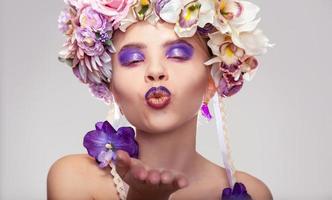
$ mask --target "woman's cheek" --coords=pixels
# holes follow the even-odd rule
[[[189,116],[190,115],[196,114],[200,107],[202,102],[206,86],[207,88],[208,78],[207,74],[208,72],[204,69],[196,69],[196,71],[194,72],[190,70],[186,70],[186,75],[180,76],[176,76],[176,81],[175,79],[176,86],[176,90],[178,94],[179,95],[177,99],[179,100],[178,109],[181,109],[183,114],[187,112]],[[187,75],[190,74],[190,76]]]

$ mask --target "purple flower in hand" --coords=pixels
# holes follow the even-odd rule
[[[107,120],[103,122],[97,122],[95,125],[96,130],[92,130],[85,135],[83,145],[87,150],[89,155],[95,158],[101,168],[106,167],[111,160],[115,160],[115,152],[118,150],[123,150],[127,152],[131,157],[138,158],[138,144],[135,139],[135,133],[132,127],[121,127],[116,131]]]
[[[251,196],[247,193],[246,187],[241,183],[235,183],[233,190],[230,188],[225,188],[222,193],[221,200],[252,200]]]

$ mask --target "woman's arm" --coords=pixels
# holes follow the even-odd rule
[[[47,181],[47,200],[60,200],[69,199],[90,200],[98,198],[99,199],[118,199],[117,192],[110,174],[107,170],[104,171],[99,169],[94,160],[88,156],[83,154],[81,155],[72,155],[66,156],[56,161],[51,167],[48,174]]]
[[[84,172],[80,169],[76,167],[76,159],[71,156],[66,156],[56,161],[51,167],[48,174],[47,181],[47,200],[74,199],[92,199],[89,194],[88,190],[85,188],[87,187],[83,177]]]

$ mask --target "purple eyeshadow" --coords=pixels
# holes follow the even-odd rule
[[[143,61],[145,58],[143,53],[137,48],[124,48],[119,52],[118,59],[121,65],[122,65],[126,66],[131,64],[132,63]]]
[[[190,44],[188,44],[185,42],[178,42],[180,43],[171,44],[166,53],[166,57],[169,58],[178,58],[186,60],[190,59],[192,57],[194,49],[193,48]]]

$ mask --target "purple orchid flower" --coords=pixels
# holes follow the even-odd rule
[[[221,200],[252,200],[251,196],[248,194],[246,188],[244,184],[238,182],[234,184],[233,190],[230,188],[225,188],[222,193]]]
[[[116,131],[108,121],[98,122],[95,125],[96,130],[90,131],[85,135],[83,145],[87,150],[89,155],[95,158],[98,163],[99,163],[99,167],[103,168],[107,166],[111,160],[115,160],[115,154],[117,150],[123,150],[127,152],[131,157],[138,158],[138,144],[135,138],[135,133],[133,128],[129,127],[121,127]]]

